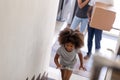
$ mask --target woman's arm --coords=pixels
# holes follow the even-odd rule
[[[82,0],[77,0],[78,2],[78,4],[79,8],[83,8],[90,0],[85,0],[83,3]]]
[[[93,6],[90,6],[88,9],[87,14],[89,21],[90,23],[91,19],[91,18]]]
[[[58,60],[60,56],[59,54],[56,54],[54,58],[54,61],[57,67],[57,68],[61,68],[61,66],[58,61]]]

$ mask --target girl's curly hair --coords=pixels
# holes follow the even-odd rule
[[[58,40],[60,44],[60,45],[64,45],[65,43],[69,43],[70,42],[75,45],[75,47],[76,49],[81,48],[84,44],[84,37],[82,33],[81,33],[77,30],[73,30],[69,28],[65,28],[65,29],[61,31],[59,35]]]

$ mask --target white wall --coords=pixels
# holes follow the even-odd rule
[[[31,78],[34,74],[37,75],[40,73],[42,73],[47,70],[49,64],[51,43],[54,31],[58,4],[58,0],[0,0],[0,80],[25,80],[27,76]]]

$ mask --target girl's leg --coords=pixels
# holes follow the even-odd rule
[[[65,71],[66,79],[67,80],[69,80],[71,76],[72,72],[71,70],[67,70]]]
[[[71,76],[72,72],[71,70],[63,69],[61,69],[61,74],[62,80],[69,80]]]
[[[64,76],[65,70],[63,69],[61,69],[61,74],[62,80],[64,80]]]

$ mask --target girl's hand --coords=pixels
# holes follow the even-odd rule
[[[61,69],[62,67],[62,65],[58,64],[57,67],[57,69]]]
[[[81,67],[85,72],[87,70],[84,66],[80,66],[79,69],[80,71]]]

